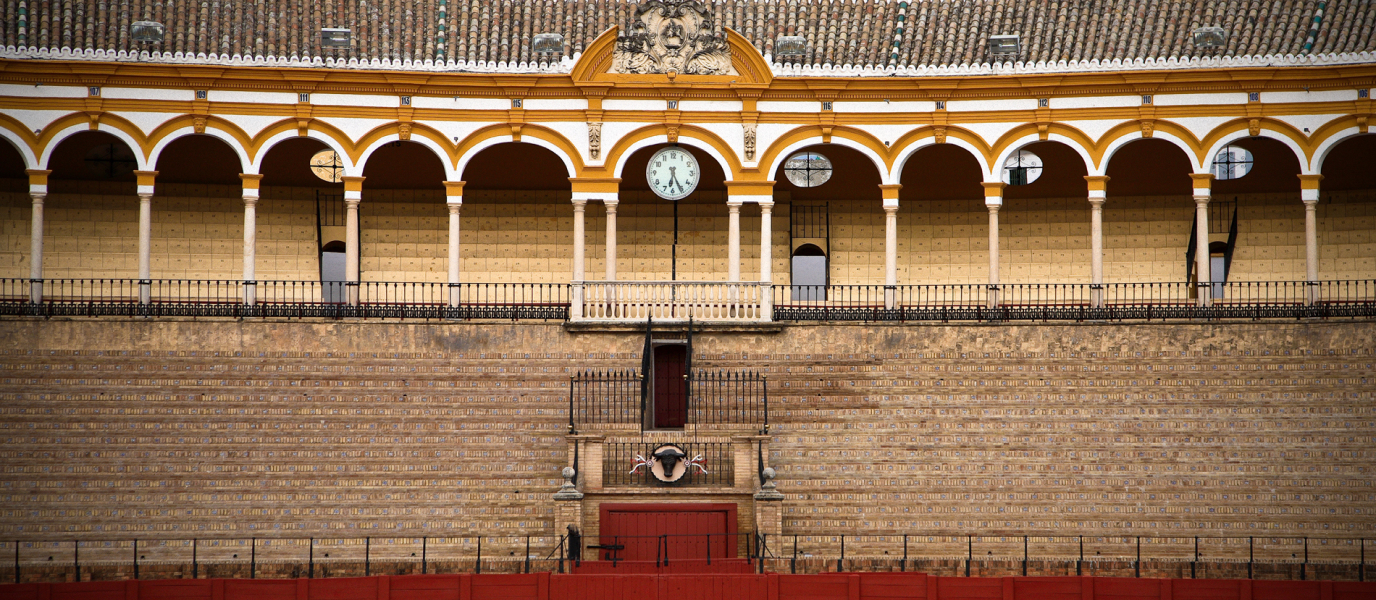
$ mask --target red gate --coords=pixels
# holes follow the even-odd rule
[[[598,555],[603,560],[652,561],[659,559],[675,560],[737,557],[737,508],[735,504],[601,504],[600,544],[605,548]]]

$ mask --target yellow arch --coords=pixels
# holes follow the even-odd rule
[[[713,147],[727,162],[730,172],[725,174],[731,181],[740,178],[742,173],[742,167],[731,146],[711,131],[694,125],[678,125],[678,136],[691,138],[705,143]],[[621,137],[606,154],[605,168],[612,168],[620,162],[621,157],[631,145],[642,140],[659,135],[668,135],[670,126],[663,124],[654,124],[637,129]]]
[[[1135,120],[1122,123],[1111,128],[1101,136],[1091,151],[1091,156],[1094,157],[1096,167],[1101,169],[1106,168],[1104,154],[1113,143],[1126,136],[1142,131],[1142,120]],[[1194,164],[1198,164],[1203,161],[1203,156],[1207,149],[1193,133],[1186,128],[1171,121],[1153,119],[1152,124],[1153,130],[1167,133],[1183,141],[1194,155]]]
[[[442,159],[448,159],[451,165],[456,164],[458,159],[457,145],[451,142],[449,138],[432,127],[422,123],[412,122],[407,124],[410,128],[410,135],[426,138],[434,142],[445,151],[445,155]],[[382,138],[394,134],[400,136],[402,123],[398,121],[384,124],[374,128],[362,136],[358,142],[360,149],[359,157]]]
[[[567,156],[574,166],[575,176],[582,176],[584,165],[579,152],[573,143],[556,131],[543,126],[530,124],[520,124],[520,137],[527,136],[537,138],[555,145]],[[518,124],[500,123],[478,129],[458,143],[452,157],[451,168],[457,168],[458,162],[478,144],[494,137],[513,136],[513,126]]]
[[[1091,159],[1096,166],[1102,158],[1102,150],[1098,149],[1094,141],[1080,129],[1061,122],[1053,122],[1048,124],[1028,123],[1015,127],[1004,133],[991,147],[990,169],[999,168],[992,163],[1013,144],[1019,140],[1030,135],[1044,133],[1048,136],[1054,133],[1067,138],[1079,146]],[[1093,165],[1086,165],[1086,169],[1092,172]],[[1045,132],[1041,129],[1045,125]]]
[[[907,147],[921,140],[936,136],[939,128],[943,127],[946,129],[945,136],[959,139],[968,143],[979,151],[987,164],[994,160],[993,150],[985,140],[972,131],[959,126],[949,125],[926,125],[909,131],[898,138],[892,145],[894,160],[905,152]]]
[[[297,118],[288,118],[276,122],[268,126],[253,137],[251,143],[244,149],[251,162],[257,164],[259,152],[267,149],[262,146],[273,137],[285,131],[294,131],[299,129]],[[361,149],[340,130],[329,124],[320,120],[312,119],[308,124],[307,129],[322,133],[333,140],[355,161],[361,153]]]
[[[98,120],[97,132],[107,126],[118,130],[130,136],[137,144],[145,162],[149,157],[153,143],[135,124],[113,113],[100,111],[94,113]],[[38,135],[34,146],[35,156],[41,156],[54,142],[61,143],[55,138],[58,133],[75,124],[91,123],[91,113],[79,112],[69,114],[52,121],[42,129],[42,133]]]
[[[1316,145],[1311,138],[1288,123],[1269,117],[1242,117],[1224,123],[1214,128],[1200,142],[1205,153],[1219,141],[1230,134],[1249,129],[1251,120],[1255,119],[1258,123],[1259,128],[1269,129],[1287,137],[1295,143],[1301,151],[1303,155],[1295,157],[1301,162],[1301,169],[1312,162],[1313,152]]]
[[[237,141],[247,154],[252,141],[252,137],[231,121],[217,116],[195,115],[187,114],[175,117],[161,124],[150,133],[148,137],[150,151],[168,136],[183,128],[194,127],[196,118],[205,118],[205,127],[218,129],[228,134]]]
[[[839,137],[850,140],[864,146],[872,151],[884,161],[883,168],[886,172],[880,174],[882,180],[892,168],[896,155],[877,138],[866,131],[845,126],[830,126],[830,137]],[[765,168],[773,163],[784,149],[795,143],[813,138],[823,137],[828,134],[822,125],[807,125],[790,130],[775,140],[760,156],[758,164]],[[762,180],[767,180],[773,174],[760,172],[758,177]]]

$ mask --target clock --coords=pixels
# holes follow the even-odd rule
[[[309,161],[309,166],[311,170],[316,176],[325,181],[332,183],[339,183],[342,179],[343,165],[338,156],[333,150],[324,150],[313,155]]]
[[[675,145],[660,149],[651,157],[647,166],[647,182],[656,195],[669,200],[679,200],[691,194],[697,186],[700,176],[699,166],[693,154],[684,148]]]

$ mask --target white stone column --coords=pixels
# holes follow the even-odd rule
[[[891,185],[880,185],[885,217],[885,266],[884,299],[886,309],[894,309],[897,304],[897,224],[896,217],[899,206],[898,201],[898,193],[902,186],[895,184]]]
[[[43,261],[44,203],[47,193],[47,178],[52,171],[46,170],[28,170],[29,182],[29,189],[32,209],[30,271],[30,303],[37,304],[42,303],[43,293]]]
[[[572,200],[573,210],[573,256],[571,282],[571,289],[570,320],[577,320],[582,317],[585,274],[585,212],[587,200],[575,196]]]
[[[740,281],[740,212],[742,201],[735,199],[727,200],[728,214],[728,268],[727,277],[729,282],[736,283]]]
[[[134,171],[137,178],[137,193],[140,199],[139,210],[138,274],[139,284],[139,303],[146,305],[151,302],[151,202],[154,192],[154,182],[157,172],[153,171]]]
[[[262,175],[254,174],[239,174],[243,184],[244,217],[243,246],[243,266],[242,270],[243,290],[243,304],[253,306],[256,302],[256,205],[259,200],[259,189]]]
[[[761,238],[759,275],[761,286],[760,292],[761,304],[761,320],[772,321],[772,214],[773,202],[771,201],[759,203],[761,211]]]
[[[446,204],[448,211],[448,251],[447,262],[448,304],[451,308],[458,307],[461,303],[460,267],[461,261],[460,232],[460,216],[462,201],[462,192],[465,182],[445,181],[446,191]]]
[[[1106,187],[1109,177],[1105,176],[1086,176],[1088,187],[1088,198],[1091,208],[1091,306],[1100,309],[1103,305],[1103,242],[1102,211],[1106,198]]]
[[[1195,189],[1194,199],[1196,206],[1196,244],[1195,253],[1197,278],[1196,283],[1198,306],[1211,306],[1212,281],[1210,271],[1209,235],[1208,216],[1208,206],[1211,196],[1208,189],[1201,196],[1200,189]]]
[[[358,306],[360,298],[360,266],[359,261],[360,255],[359,248],[360,240],[358,208],[361,202],[361,188],[364,177],[342,176],[345,186],[344,198],[346,209],[346,281],[347,301],[349,306]]]
[[[1002,204],[1002,194],[1006,184],[999,182],[984,182],[985,194],[985,203],[989,213],[989,279],[987,304],[990,309],[998,308],[999,300],[1000,283],[999,272],[999,230],[998,213]]]
[[[616,245],[617,237],[616,212],[618,204],[618,199],[607,198],[602,201],[606,210],[605,277],[607,282],[616,281],[617,273],[617,249]]]
[[[1300,175],[1301,183],[1301,199],[1305,208],[1306,287],[1305,298],[1306,305],[1311,305],[1318,301],[1319,288],[1318,267],[1317,218],[1316,210],[1319,199],[1319,189],[1323,175]]]

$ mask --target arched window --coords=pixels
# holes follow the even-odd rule
[[[825,300],[828,281],[828,267],[826,254],[817,246],[813,244],[802,244],[793,252],[791,268],[792,292],[792,300]]]

